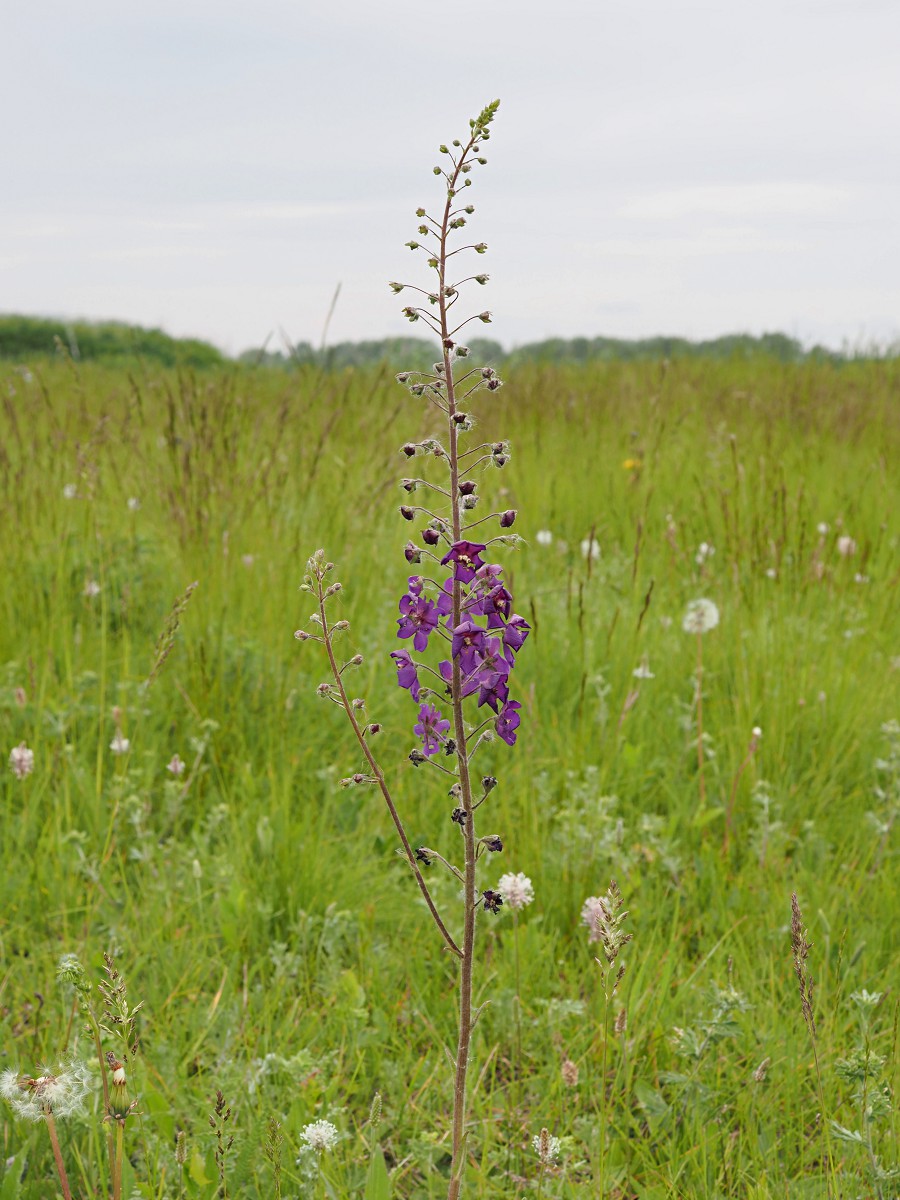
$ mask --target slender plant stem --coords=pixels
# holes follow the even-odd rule
[[[62,1190],[65,1200],[73,1200],[61,1152],[54,1119],[51,1112],[45,1112],[45,1118]]]
[[[452,702],[454,739],[456,743],[460,789],[460,806],[465,814],[462,830],[465,843],[464,926],[459,989],[459,1028],[455,1068],[451,1171],[448,1200],[456,1200],[460,1193],[465,1166],[465,1127],[467,1103],[467,1075],[473,1022],[472,1015],[473,969],[476,923],[476,853],[477,843],[462,701],[462,680],[458,656],[454,657],[452,668]],[[462,522],[459,489],[459,463],[458,428],[454,418],[457,412],[446,296],[447,241],[453,197],[461,166],[477,138],[474,132],[459,158],[449,184],[440,233],[440,247],[438,259],[438,287],[443,362],[447,393],[448,435],[452,537],[454,542],[461,540]],[[452,602],[452,620],[455,628],[461,621],[461,588],[458,580],[454,579]]]
[[[522,1042],[521,1037],[521,988],[518,913],[514,910],[512,915],[514,931],[514,958],[515,980],[514,1012],[515,1028],[515,1061],[513,1065],[514,1097],[514,1110],[517,1115],[521,1099]]]
[[[699,806],[701,810],[705,807],[706,796],[705,787],[704,764],[703,730],[702,715],[703,693],[702,633],[698,632],[697,637],[697,744],[699,787]]]
[[[124,1122],[117,1119],[115,1134],[115,1164],[113,1178],[113,1200],[121,1200],[124,1153]]]
[[[607,1085],[606,1081],[608,1044],[609,1038],[609,1010],[610,1006],[609,983],[611,967],[605,971],[603,978],[604,1011],[603,1028],[603,1042],[601,1058],[600,1093],[600,1111],[599,1134],[600,1138],[598,1174],[597,1179],[597,1196],[602,1197],[604,1189],[605,1163],[605,1155],[607,1136]]]

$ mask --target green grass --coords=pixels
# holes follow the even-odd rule
[[[518,608],[534,625],[516,673],[524,717],[518,746],[489,745],[478,768],[499,778],[481,826],[505,840],[482,885],[509,870],[529,874],[537,897],[520,918],[522,1056],[516,1056],[513,926],[509,912],[481,920],[477,1001],[490,1000],[476,1032],[468,1197],[537,1195],[538,1162],[529,1142],[543,1125],[563,1140],[562,1162],[542,1178],[542,1195],[661,1198],[874,1195],[860,1146],[832,1139],[833,1169],[826,1173],[816,1077],[790,957],[790,892],[797,891],[808,927],[827,1121],[859,1129],[849,1086],[834,1069],[858,1042],[851,992],[886,991],[870,1036],[896,1086],[897,832],[880,835],[865,813],[890,821],[900,805],[900,761],[890,784],[884,723],[900,717],[899,366],[896,362],[785,365],[759,360],[520,368],[479,410],[483,437],[512,440],[512,463],[486,478],[484,503],[517,508],[524,547],[506,556]],[[379,744],[413,843],[456,852],[443,777],[409,767],[413,709],[388,660],[405,576],[401,443],[440,431],[388,376],[374,372],[276,374],[244,367],[196,377],[60,366],[4,373],[0,444],[0,752],[25,741],[35,751],[35,773],[18,781],[3,762],[0,906],[0,1067],[32,1071],[68,1046],[89,1057],[90,1044],[54,976],[61,953],[77,952],[95,979],[108,949],[144,1007],[133,1077],[142,1115],[126,1132],[133,1162],[123,1195],[213,1197],[218,1187],[209,1117],[219,1087],[232,1107],[229,1195],[274,1196],[263,1145],[270,1116],[282,1122],[284,1196],[314,1195],[295,1163],[303,1125],[328,1118],[346,1135],[323,1167],[328,1196],[362,1196],[375,1134],[384,1148],[395,1198],[446,1195],[455,975],[397,852],[388,817],[375,792],[336,786],[359,765],[342,714],[313,695],[326,670],[318,648],[292,640],[312,608],[299,589],[307,556],[320,545],[337,564],[352,649],[366,656],[353,687],[386,730]],[[619,997],[628,1029],[610,1039],[602,1080],[603,979],[579,916],[585,897],[603,892],[617,878],[633,935]],[[48,1140],[1,1108],[0,1200],[57,1195]],[[703,642],[707,804],[701,811],[692,718],[696,643],[680,629],[686,602],[701,595],[717,602],[722,622]],[[99,1097],[92,1116],[59,1126],[75,1194],[108,1195]],[[198,581],[163,673],[147,692],[154,645],[175,598]],[[731,848],[723,855],[724,812],[755,724],[763,741],[736,785]],[[112,756],[113,706],[120,706],[129,755]],[[433,871],[436,895],[457,919],[456,889]],[[893,1117],[875,1126],[876,1148],[890,1161]],[[590,565],[578,549],[593,530],[603,554]],[[183,1180],[174,1158],[175,1130],[187,1131]],[[178,782],[165,769],[176,751],[192,769]],[[384,1096],[379,1130],[366,1126],[374,1093]],[[564,1060],[578,1064],[578,1086],[563,1084]],[[769,816],[762,822],[759,781],[768,781]],[[839,535],[855,539],[854,556],[837,553]],[[703,540],[716,548],[702,566],[694,558]],[[645,657],[655,678],[632,676]]]

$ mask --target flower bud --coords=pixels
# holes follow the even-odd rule
[[[477,253],[482,254],[486,252],[488,248],[486,243],[481,242],[481,243],[476,244],[473,248]]]
[[[381,727],[380,723],[374,722],[369,724],[366,731],[369,735],[374,736],[381,732]]]
[[[298,641],[303,641],[307,640],[312,636],[305,631],[300,629],[295,631],[294,636]]]
[[[423,224],[423,225],[419,226],[417,231],[420,235],[425,236],[430,232],[428,226]]]
[[[468,356],[470,351],[468,346],[462,345],[457,345],[455,349],[456,356],[460,358],[464,358]]]
[[[490,277],[489,274],[481,273],[474,276],[475,281],[479,284],[483,286],[488,282]]]
[[[416,211],[415,215],[419,218],[426,217],[426,210],[420,207]]]
[[[475,210],[475,206],[471,204],[465,206],[464,211],[469,215],[473,214]]]
[[[474,495],[467,495],[462,498],[462,508],[465,510],[471,510],[475,508],[478,502],[478,496],[473,494]]]
[[[507,455],[496,455],[493,460],[496,467],[502,468],[509,460]]]
[[[503,386],[503,381],[496,377],[489,379],[486,386],[488,390],[495,391]]]
[[[427,545],[434,546],[438,544],[440,540],[440,535],[437,530],[435,530],[429,527],[426,527],[421,534],[423,542]]]
[[[349,620],[343,619],[336,622],[332,628],[332,631],[342,631],[348,629],[350,626]]]
[[[332,691],[332,685],[326,682],[323,682],[318,685],[316,689],[316,693],[320,698],[324,698],[330,695]]]
[[[501,528],[510,528],[514,523],[517,516],[517,511],[511,509],[503,512],[500,517],[500,524]]]
[[[351,708],[355,710],[362,710],[365,706],[365,700],[362,698],[354,698],[351,702]]]
[[[497,853],[503,851],[503,846],[502,839],[497,835],[490,835],[481,839],[487,850],[492,853]]]
[[[486,776],[482,778],[481,783],[486,795],[495,788],[498,782],[496,778],[492,776]]]
[[[417,453],[417,448],[415,444],[410,442],[406,442],[401,449],[401,452],[408,457],[412,457]]]
[[[405,285],[394,281],[390,281],[388,285],[396,296],[398,294],[404,290]]]
[[[477,318],[483,323],[491,323],[492,319],[491,313],[489,311],[485,311],[480,313]]]
[[[396,381],[400,384],[406,384],[410,377],[410,372],[404,371],[397,374],[396,377]]]
[[[473,495],[476,490],[476,482],[471,480],[465,480],[459,484],[458,489],[461,496],[466,496]]]
[[[350,664],[356,666],[362,665],[364,660],[362,654],[355,654],[349,661]]]
[[[411,522],[414,518],[415,512],[414,508],[406,505],[401,505],[399,509],[401,516],[406,520]]]
[[[406,243],[405,244],[412,250],[419,248],[419,243],[413,240]]]
[[[452,421],[459,426],[463,426],[467,424],[468,420],[468,414],[462,412],[458,412],[453,415]]]
[[[467,811],[461,807],[455,807],[451,814],[451,820],[461,826],[464,825],[468,815]]]
[[[411,541],[406,544],[404,550],[404,554],[407,561],[411,564],[417,564],[421,562],[422,556],[422,552]]]
[[[427,761],[427,757],[418,749],[412,749],[408,756],[409,761],[416,767],[420,766]]]
[[[417,487],[417,482],[415,479],[405,478],[401,480],[401,486],[409,493],[415,492]]]

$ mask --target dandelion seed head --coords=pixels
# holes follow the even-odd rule
[[[719,623],[719,611],[715,603],[709,599],[702,598],[691,601],[688,605],[682,621],[682,627],[685,632],[693,634],[703,634],[715,628]]]

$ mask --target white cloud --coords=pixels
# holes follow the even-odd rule
[[[720,184],[670,189],[633,198],[620,208],[619,215],[628,218],[652,220],[680,218],[702,214],[714,214],[733,217],[791,215],[804,216],[836,215],[847,207],[853,194],[849,187],[797,182],[776,183]]]

